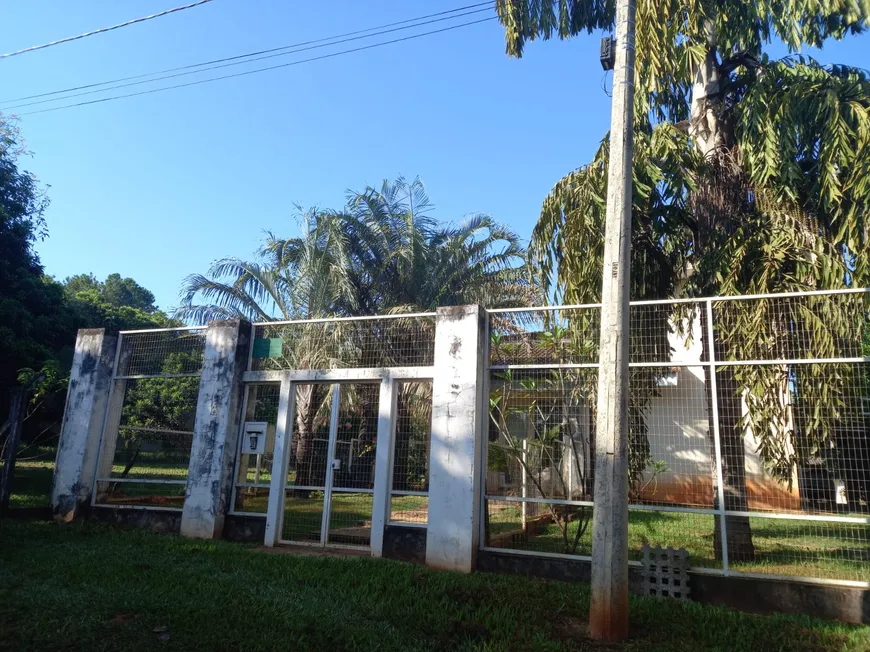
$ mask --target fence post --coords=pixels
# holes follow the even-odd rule
[[[371,531],[371,555],[380,558],[383,553],[383,544],[385,528],[390,518],[392,483],[393,450],[398,391],[397,384],[393,378],[389,377],[382,381],[380,388],[376,454],[375,482],[373,498],[373,507]]]
[[[281,534],[289,461],[293,444],[292,432],[295,408],[296,386],[286,377],[281,381],[273,454],[273,462],[266,518],[264,546],[273,547],[281,540]]]
[[[429,513],[427,532],[426,564],[441,569],[471,572],[475,565],[480,533],[479,525],[482,477],[481,461],[486,399],[484,392],[486,313],[479,305],[438,308],[436,316],[430,468]]]
[[[710,372],[710,384],[714,443],[716,463],[717,483],[717,496],[719,520],[721,532],[723,571],[727,577],[729,573],[727,529],[724,494],[724,483],[722,467],[722,457],[719,424],[718,395],[717,386],[715,344],[713,321],[712,301],[708,298],[705,303],[707,321],[708,361]]]
[[[9,433],[6,443],[3,468],[0,474],[0,517],[7,511],[11,494],[12,484],[17,453],[20,440],[26,403],[29,392],[23,387],[12,389],[8,419],[9,427]]]
[[[208,324],[187,482],[181,525],[181,534],[189,537],[210,539],[221,538],[224,520],[232,496],[234,464],[238,448],[238,435],[242,397],[242,375],[246,369],[250,339],[250,324],[239,320],[216,320]]]
[[[56,458],[50,504],[55,520],[68,522],[80,515],[82,508],[89,504],[94,487],[101,441],[117,354],[118,335],[108,333],[106,329],[83,329],[78,331]]]
[[[521,497],[524,499],[528,497],[528,491],[527,487],[528,483],[527,465],[528,461],[528,439],[524,438],[522,442],[522,450],[521,457],[522,461],[521,478]],[[526,533],[528,520],[527,509],[528,503],[524,500],[521,504],[521,523],[522,531]],[[570,500],[571,495],[567,496]],[[525,436],[528,437],[528,431]]]

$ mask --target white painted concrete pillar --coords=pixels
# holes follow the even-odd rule
[[[429,497],[426,559],[427,565],[442,569],[469,572],[474,570],[479,541],[480,497],[483,474],[481,467],[487,403],[484,391],[486,313],[481,307],[474,305],[438,309],[436,318]]]
[[[186,492],[182,515],[181,534],[189,537],[210,539],[221,538],[224,520],[232,495],[234,463],[238,449],[238,436],[243,386],[241,380],[247,364],[251,328],[249,323],[239,320],[211,321],[208,325]]]
[[[370,542],[372,556],[380,558],[383,554],[383,545],[385,528],[390,519],[394,440],[398,392],[398,383],[392,378],[385,378],[380,387],[375,472]]]
[[[83,329],[78,331],[56,459],[51,497],[51,508],[56,520],[66,522],[73,520],[89,502],[93,490],[103,426],[114,367],[118,339],[117,335],[107,333],[105,329]]]

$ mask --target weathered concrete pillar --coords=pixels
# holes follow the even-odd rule
[[[211,321],[208,326],[202,372],[199,391],[187,485],[181,523],[181,535],[208,539],[220,537],[232,494],[234,460],[237,452],[238,436],[242,398],[242,375],[247,364],[251,328],[249,323],[239,320]]]
[[[484,388],[486,312],[477,305],[438,309],[436,319],[429,496],[426,560],[428,565],[436,568],[469,572],[474,569],[479,540],[480,496],[483,474],[478,467],[482,458],[483,435],[486,420]]]
[[[56,520],[68,522],[78,516],[82,507],[87,506],[93,491],[101,438],[113,371],[118,338],[104,329],[83,329],[78,331],[55,466],[51,498],[51,507]]]

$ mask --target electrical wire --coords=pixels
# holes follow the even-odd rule
[[[232,74],[215,77],[164,87],[71,104],[58,106],[20,114],[21,117],[89,105],[187,87],[279,69],[362,51],[432,35],[486,22],[497,20],[496,15],[488,18],[472,21],[391,40],[300,60]]]
[[[397,26],[464,11],[481,7],[490,7],[494,6],[493,0],[477,3],[418,17],[336,35],[238,55],[142,74],[124,77],[106,81],[82,85],[59,90],[26,96],[0,101],[2,105],[77,91],[102,86],[106,86],[123,82],[172,73],[242,59],[298,48],[309,45],[333,41],[370,32],[374,32]]]
[[[190,4],[174,8],[150,15],[135,19],[111,26],[88,32],[72,37],[68,37],[50,42],[42,45],[33,46],[16,51],[0,55],[0,59],[7,58],[73,41],[143,22],[202,5],[213,0],[199,0]]]
[[[601,81],[601,87],[603,91],[608,97],[612,98],[612,92],[608,90],[607,85],[608,76],[610,71],[605,71]]]
[[[471,15],[490,11],[489,7],[471,11],[403,26],[363,35],[346,38],[328,43],[323,43],[272,54],[200,68],[195,70],[189,70],[147,79],[125,83],[98,89],[69,94],[59,98],[50,98],[2,107],[4,111],[71,99],[77,97],[102,93],[123,88],[156,82],[164,80],[202,73],[207,71],[248,64],[258,61],[291,55],[306,51],[328,47],[348,42],[380,36],[386,34]]]

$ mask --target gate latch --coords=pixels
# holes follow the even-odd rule
[[[341,460],[339,459],[333,459],[331,465],[332,470],[340,470],[341,466]]]

